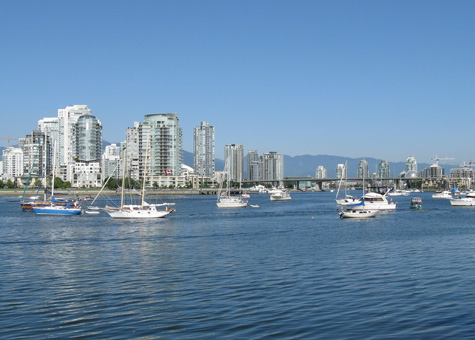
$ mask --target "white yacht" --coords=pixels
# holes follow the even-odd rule
[[[472,193],[468,193],[465,197],[459,197],[450,199],[450,202],[452,206],[475,206],[475,192],[470,192]]]
[[[348,210],[344,210],[339,213],[340,218],[370,218],[375,217],[378,211],[374,210],[365,210],[367,209],[362,210],[350,209]]]
[[[344,204],[339,204],[347,209],[358,210],[366,209],[367,210],[396,210],[396,202],[388,201],[386,196],[378,193],[370,192],[365,194],[361,199],[345,200]]]
[[[286,190],[282,190],[278,189],[280,190],[274,190],[270,196],[269,196],[271,201],[286,201],[291,200],[291,198],[290,193]]]
[[[398,190],[390,191],[388,194],[388,196],[407,196],[411,193],[410,192],[406,190],[396,189]]]
[[[453,199],[453,197],[450,191],[438,191],[432,195],[432,198],[441,199]]]

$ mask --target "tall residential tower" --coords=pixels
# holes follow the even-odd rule
[[[201,176],[213,177],[215,170],[215,134],[214,127],[209,125],[209,122],[203,121],[200,126],[194,127],[194,167],[195,173]]]

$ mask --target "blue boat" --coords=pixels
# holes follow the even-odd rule
[[[78,215],[82,213],[82,210],[80,206],[76,201],[56,200],[54,196],[54,170],[53,171],[52,182],[51,199],[51,203],[47,205],[41,206],[33,206],[33,209],[37,215]],[[53,170],[55,167],[55,156],[53,159]],[[56,144],[55,142],[52,150],[55,150]]]
[[[55,205],[51,205],[42,207],[33,207],[33,209],[37,215],[78,215],[82,213],[82,211],[81,207],[75,204],[71,206],[70,204],[64,205]]]

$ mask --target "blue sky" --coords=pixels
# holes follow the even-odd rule
[[[435,155],[453,157],[455,162],[475,160],[472,137],[475,124],[475,1],[141,1],[3,1],[0,16],[1,69],[0,88],[2,95],[0,137],[22,137],[36,128],[39,118],[57,116],[57,109],[76,104],[86,104],[103,123],[103,138],[111,142],[119,142],[125,139],[125,129],[149,113],[178,112],[184,135],[184,150],[192,151],[194,127],[207,120],[216,129],[216,156],[222,157],[225,143],[241,143],[245,150],[275,151],[292,156],[325,154],[357,158],[365,156],[403,162],[411,154],[420,162],[429,162]]]

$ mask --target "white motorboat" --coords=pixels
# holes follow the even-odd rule
[[[473,193],[469,193],[464,197],[459,197],[450,199],[450,202],[452,206],[475,206],[475,193],[471,192]]]
[[[251,203],[250,207],[253,208],[259,208],[259,204],[258,206],[257,204],[253,205]]]
[[[377,211],[368,210],[364,209],[362,210],[350,209],[348,210],[344,210],[339,213],[340,218],[371,218],[376,216],[377,212]]]
[[[407,196],[411,193],[410,192],[406,190],[396,189],[398,190],[390,191],[388,194],[388,196]]]
[[[447,191],[438,191],[432,195],[432,198],[439,199],[453,199],[451,192],[446,190]]]
[[[273,192],[269,197],[271,201],[287,201],[291,200],[291,196],[289,192],[286,190],[282,190],[278,189],[280,190],[274,190]]]
[[[367,209],[368,210],[396,210],[396,202],[388,201],[385,195],[373,192],[368,192],[363,197],[359,199],[349,200],[340,205],[345,207],[349,209],[363,210]]]

